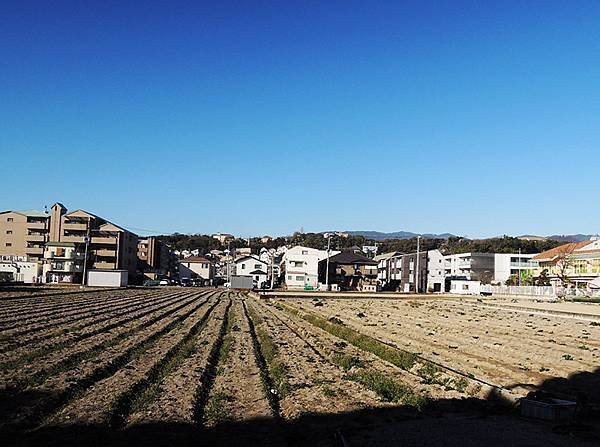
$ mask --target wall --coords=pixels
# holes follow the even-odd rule
[[[89,270],[87,273],[87,286],[108,287],[123,287],[127,285],[128,281],[128,272],[125,270]]]

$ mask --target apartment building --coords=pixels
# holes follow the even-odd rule
[[[81,283],[82,279],[85,254],[84,244],[76,244],[72,242],[47,242],[44,253],[44,262],[42,268],[44,280],[48,283]]]
[[[320,250],[312,248],[300,246],[295,246],[284,253],[282,259],[281,268],[284,275],[286,287],[289,289],[303,289],[306,287],[311,287],[316,288],[318,284],[319,272],[319,261],[326,259],[328,254],[326,250]],[[333,256],[341,252],[331,250],[329,255]]]
[[[423,251],[418,253],[405,254],[401,256],[402,261],[402,265],[400,273],[400,284],[398,290],[407,293],[423,293],[427,291],[427,273],[428,251]]]
[[[463,253],[444,256],[444,271],[446,279],[477,280],[485,284],[491,283],[494,279],[495,257],[494,253],[472,253]]]
[[[598,282],[600,277],[600,237],[594,237],[589,240],[575,243],[568,243],[534,256],[533,260],[538,262],[538,266],[534,275],[539,278],[544,270],[552,285],[561,286],[566,282],[570,283],[577,287],[585,287]]]
[[[381,254],[374,257],[373,260],[378,263],[378,270],[377,279],[381,286],[385,288],[389,282],[391,277],[390,273],[390,269],[391,265],[390,260],[395,257],[401,256],[403,253],[396,251]]]
[[[444,256],[439,250],[435,249],[427,251],[427,293],[439,293],[445,291],[445,269]]]
[[[520,278],[532,277],[537,269],[539,265],[538,261],[534,259],[535,254],[496,253],[494,256],[494,282],[504,285],[511,276],[516,276]]]
[[[171,248],[154,236],[138,239],[137,247],[138,269],[140,274],[146,279],[154,279],[175,276],[177,260]]]
[[[32,262],[40,262],[43,258],[45,244],[49,241],[50,221],[50,217],[47,213],[34,210],[27,210],[23,211],[8,211],[0,212],[0,256],[12,256],[25,257]]]
[[[228,242],[235,239],[235,236],[231,234],[225,233],[216,233],[211,235],[211,237],[217,240],[223,245],[224,245]]]

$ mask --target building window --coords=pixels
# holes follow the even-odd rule
[[[308,255],[308,251],[307,250],[303,250],[302,253],[302,255]]]
[[[463,284],[462,286],[462,290],[469,290],[469,285],[467,284]]]
[[[245,264],[241,264],[241,269],[244,270],[245,268]]]
[[[289,282],[290,281],[292,280],[292,276],[290,274],[288,277]]]
[[[296,276],[296,281],[303,281],[304,279],[304,277],[302,276]]]
[[[12,243],[6,243],[5,246],[7,247],[11,247],[12,245]]]
[[[262,268],[261,264],[255,264],[254,268],[256,269],[260,269]]]
[[[15,220],[11,217],[9,217],[8,219],[7,217],[7,222],[12,222]]]

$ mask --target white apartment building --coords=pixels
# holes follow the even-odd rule
[[[427,292],[434,293],[443,292],[445,288],[445,260],[443,255],[438,249],[427,251]]]
[[[300,246],[296,246],[287,250],[284,254],[282,260],[282,268],[285,273],[285,283],[288,289],[303,289],[308,286],[313,287],[318,287],[318,267],[319,261],[327,258],[327,251]],[[333,256],[341,252],[331,250],[329,256]]]
[[[478,280],[484,283],[491,283],[494,279],[495,257],[494,253],[471,253],[469,252],[444,256],[444,275],[453,279]]]
[[[507,254],[501,253],[496,253],[494,259],[494,282],[500,283],[502,285],[513,275],[518,275],[522,277],[523,275],[532,276],[540,264],[533,258],[536,254],[517,254],[511,253]]]
[[[83,267],[85,255],[83,244],[77,244],[70,242],[50,242],[46,244],[44,252],[43,277],[46,282],[53,283],[67,283],[80,282],[82,278]]]

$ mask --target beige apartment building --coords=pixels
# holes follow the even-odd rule
[[[7,257],[17,257],[36,262],[43,258],[44,248],[45,244],[49,241],[49,233],[50,219],[47,213],[34,210],[27,210],[25,211],[8,211],[0,212],[0,256]]]
[[[51,207],[50,230],[50,242],[69,242],[77,245],[84,245],[88,239],[88,267],[94,269],[127,270],[132,278],[135,274],[137,266],[137,248],[138,236],[131,232],[117,225],[91,213],[80,209],[69,213],[61,203],[56,203]]]
[[[166,277],[170,277],[174,275],[175,261],[171,248],[154,236],[138,239],[137,249],[138,269],[145,279],[156,279]]]
[[[44,264],[45,280],[60,282],[80,282],[83,269],[81,254],[84,253],[87,239],[87,269],[126,269],[131,277],[135,276],[137,264],[137,235],[105,219],[83,210],[68,211],[64,205],[57,203],[52,206],[50,214],[34,210],[22,211],[8,211],[0,212],[0,257],[17,257]]]

